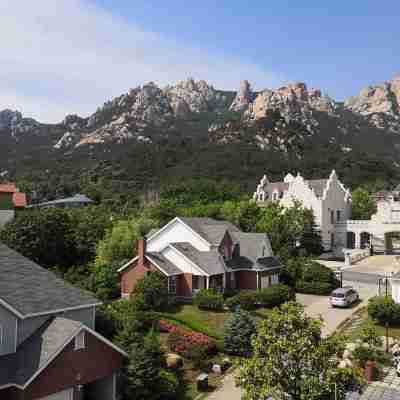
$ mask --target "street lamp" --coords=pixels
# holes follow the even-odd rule
[[[343,285],[343,274],[342,267],[340,266],[338,266],[336,272],[336,276],[340,282],[340,286],[342,289]]]

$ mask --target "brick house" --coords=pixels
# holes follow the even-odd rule
[[[144,239],[138,241],[138,255],[120,268],[121,280],[121,297],[128,297],[134,289],[137,282],[147,274],[156,271],[166,276],[170,293],[182,298],[190,298],[199,290],[204,288],[254,290],[267,287],[278,282],[280,264],[273,254],[269,239],[265,234],[243,232],[231,223],[224,221],[218,221],[211,218],[186,218],[176,217],[159,230],[152,232]]]
[[[95,331],[95,314],[99,301],[65,282],[46,270],[0,243],[0,399],[15,400],[81,400],[85,399],[108,400],[116,400],[117,375],[122,365],[125,353]]]

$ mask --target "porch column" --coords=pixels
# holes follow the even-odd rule
[[[226,272],[224,272],[222,276],[222,287],[224,291],[226,287]]]
[[[360,232],[356,232],[355,235],[355,247],[356,249],[360,249],[361,247],[361,234]]]
[[[259,276],[259,271],[256,272],[257,286],[257,290],[261,288]]]
[[[209,289],[209,279],[210,279],[207,275],[206,280],[206,289]]]

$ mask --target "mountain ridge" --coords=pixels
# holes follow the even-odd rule
[[[363,89],[359,94],[348,99],[344,102],[337,102],[317,89],[309,89],[304,82],[292,83],[276,89],[253,91],[248,80],[242,81],[238,91],[219,91],[203,80],[196,81],[192,78],[161,88],[152,82],[131,89],[126,93],[106,102],[87,118],[69,114],[58,124],[43,124],[31,118],[24,118],[20,111],[0,110],[0,143],[4,147],[0,154],[7,152],[16,157],[40,146],[41,151],[54,152],[69,155],[80,149],[89,153],[98,145],[109,147],[130,143],[143,143],[152,144],[178,140],[191,140],[222,144],[251,140],[262,149],[273,149],[287,153],[294,150],[296,157],[301,157],[303,149],[315,142],[325,144],[335,144],[345,152],[352,151],[353,147],[368,145],[375,151],[386,152],[397,161],[397,152],[400,146],[400,74],[389,81]],[[380,143],[383,135],[385,144]]]

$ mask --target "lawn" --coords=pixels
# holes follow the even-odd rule
[[[184,305],[177,305],[170,312],[162,313],[161,317],[172,323],[194,331],[200,332],[216,339],[221,339],[223,335],[224,326],[226,322],[231,316],[233,312],[227,311],[218,312],[207,310],[201,310],[193,305],[186,304]],[[250,313],[255,317],[256,320],[267,318],[271,310],[266,308],[259,308]]]
[[[199,332],[211,337],[217,340],[217,342],[221,342],[223,338],[224,328],[226,322],[232,315],[232,311],[222,311],[218,312],[209,310],[200,310],[197,306],[189,304],[175,305],[169,312],[159,313],[159,317],[173,324],[181,327],[187,330]],[[183,393],[179,396],[178,400],[203,399],[203,396],[197,391],[195,382],[200,371],[194,368],[193,363],[189,360],[185,359],[184,364],[184,374],[187,385]],[[268,317],[272,309],[263,308],[259,308],[250,312],[256,321],[260,321]],[[220,384],[224,376],[209,372],[209,379],[210,391],[215,390]],[[168,334],[162,333],[160,337],[162,345],[166,350],[168,349],[167,342]],[[213,357],[214,362],[220,363],[225,356],[222,352]],[[236,357],[228,357],[233,360]]]
[[[359,338],[362,330],[368,323],[372,322],[376,328],[378,332],[379,336],[386,336],[386,328],[383,326],[378,324],[369,317],[368,313],[366,308],[363,308],[358,311],[348,320],[341,326],[340,331],[342,333],[349,337],[350,341],[354,341]],[[389,337],[400,339],[400,327],[398,326],[396,327],[389,327]]]

